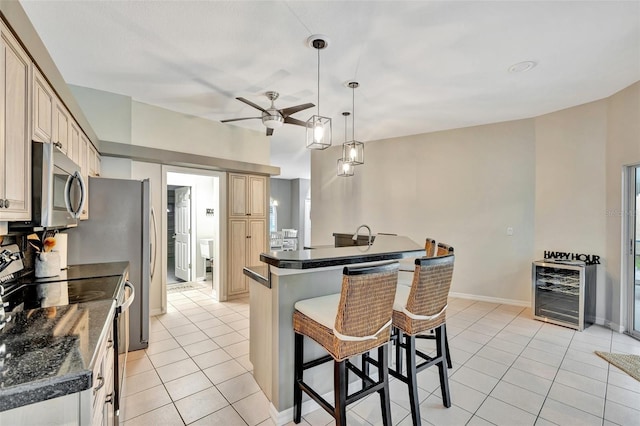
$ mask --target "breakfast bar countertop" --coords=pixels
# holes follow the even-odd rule
[[[345,265],[359,263],[372,262],[401,259],[407,257],[424,256],[424,247],[416,243],[407,237],[391,235],[379,234],[371,245],[342,247],[326,247],[294,251],[274,251],[260,254],[260,260],[265,263],[278,268],[289,269],[309,269]]]

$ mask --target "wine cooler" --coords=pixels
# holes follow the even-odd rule
[[[533,299],[533,311],[535,319],[577,329],[580,331],[594,323],[596,304],[596,265],[587,265],[581,261],[558,261],[542,260],[534,262],[532,266]]]

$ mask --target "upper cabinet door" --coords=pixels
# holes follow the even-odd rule
[[[237,174],[229,173],[229,206],[230,216],[241,216],[264,217],[266,206],[265,202],[266,192],[266,177],[262,176],[252,175]]]
[[[229,196],[229,212],[230,216],[244,216],[248,215],[247,202],[247,176],[238,174],[229,174],[229,189],[230,187]]]
[[[70,115],[62,103],[56,103],[54,110],[53,132],[52,143],[59,144],[58,146],[66,155],[69,151],[69,139]]]
[[[31,61],[9,31],[1,24],[0,60],[0,220],[29,220],[31,216],[31,206],[30,199],[31,179],[30,166],[31,158],[29,125],[30,121],[30,104],[29,91],[31,80]]]
[[[80,134],[81,132],[79,127],[76,123],[75,120],[71,119],[69,129],[69,145],[67,155],[72,161],[78,165],[80,165]]]
[[[264,176],[249,176],[249,188],[248,201],[250,208],[249,214],[253,217],[265,217],[265,211],[266,179]]]
[[[33,76],[33,124],[32,129],[33,133],[32,138],[33,140],[47,143],[51,142],[53,130],[53,109],[55,104],[53,91],[47,82],[36,67],[32,66]]]

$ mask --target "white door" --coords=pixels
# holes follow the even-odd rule
[[[628,215],[628,232],[627,239],[630,268],[630,299],[629,321],[630,325],[628,328],[629,334],[640,340],[640,165],[630,168],[630,178],[629,185],[630,187],[628,204],[629,208]]]
[[[190,187],[183,187],[175,189],[175,277],[185,281],[190,281],[190,271],[191,255],[190,251],[191,215],[191,206]]]

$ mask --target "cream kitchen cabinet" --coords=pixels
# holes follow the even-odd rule
[[[256,265],[260,264],[260,253],[267,251],[267,219],[265,213],[267,209],[267,181],[265,176],[245,174],[229,173],[228,178],[228,273],[227,297],[233,297],[248,293],[248,280],[243,273],[243,267]]]
[[[248,279],[243,273],[243,267],[255,265],[260,265],[260,253],[266,251],[266,219],[229,219],[229,285],[227,289],[227,295],[233,297],[248,292]]]
[[[36,67],[32,65],[33,81],[33,93],[32,116],[33,120],[32,127],[32,139],[36,141],[47,143],[51,142],[53,133],[53,113],[56,102],[56,97],[51,87]]]
[[[89,142],[87,149],[88,153],[87,156],[88,176],[100,176],[100,158],[98,153],[93,144]]]
[[[266,207],[266,176],[229,173],[229,216],[240,216],[265,217]]]
[[[31,220],[31,204],[30,200],[31,178],[30,168],[31,154],[31,148],[29,128],[30,116],[31,61],[26,53],[5,26],[1,24],[0,28],[1,36],[0,46],[1,50],[0,63],[0,221]]]
[[[52,142],[58,146],[62,152],[68,155],[70,143],[70,124],[73,119],[63,104],[59,102],[56,102],[53,113],[53,125]]]

